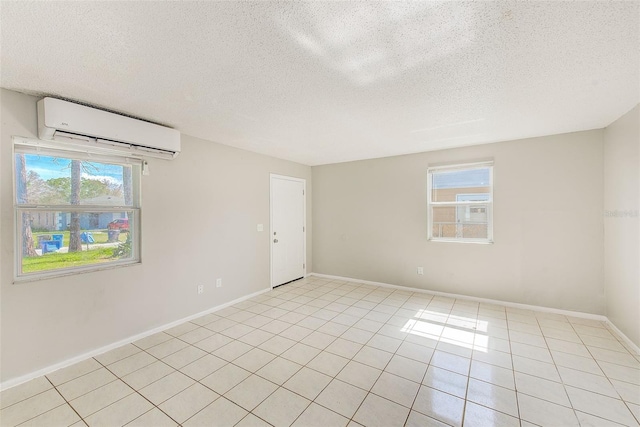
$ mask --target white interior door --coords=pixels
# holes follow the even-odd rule
[[[305,276],[305,270],[305,180],[301,179],[282,176],[271,174],[271,227],[270,231],[271,249],[271,284],[274,287]]]

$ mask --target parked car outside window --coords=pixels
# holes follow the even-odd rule
[[[119,230],[123,232],[128,232],[129,230],[129,220],[125,218],[121,218],[123,219],[116,219],[110,222],[107,227],[110,230]]]

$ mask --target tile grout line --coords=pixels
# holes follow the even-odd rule
[[[422,379],[419,384],[418,390],[413,400],[405,421],[404,425],[406,426],[411,415],[411,412],[414,411],[426,416],[431,419],[436,419],[429,416],[418,411],[413,409],[418,396],[420,394],[420,390],[423,386],[428,388],[432,388],[431,387],[424,385],[423,382],[428,372],[432,360],[436,350],[437,350],[437,344],[429,358],[429,362],[426,362],[426,367],[425,372],[422,377]],[[438,343],[441,336],[444,330],[444,327],[443,330],[438,337]],[[408,332],[403,341],[404,343],[409,335]],[[449,314],[446,316],[448,320],[448,318]],[[464,407],[463,409],[463,415],[464,413]]]
[[[573,403],[566,387],[567,387],[562,376],[551,351],[549,351],[553,364],[554,368],[560,379],[563,389],[568,400],[571,405],[571,408],[577,421],[579,422],[577,411]],[[584,346],[584,343],[579,335],[575,330],[574,325],[569,322],[572,329],[576,334],[581,341]],[[543,332],[542,336],[543,340],[549,349],[547,338]],[[537,323],[539,328],[540,328],[541,332],[543,331],[538,321]]]
[[[69,406],[74,413],[78,416],[84,424],[84,419],[79,415],[75,409],[60,392],[54,384],[46,376],[42,376],[51,384],[52,388],[45,390],[19,402],[15,402],[14,404],[8,406],[7,408],[13,406],[15,404],[22,402],[31,398],[42,394],[50,390],[55,390],[58,395],[63,399],[64,403],[63,403],[44,412],[38,414],[28,419],[21,421],[16,427],[28,422],[38,417],[54,410],[65,405]],[[4,411],[6,408],[3,408]]]
[[[145,396],[143,395],[137,390],[130,385],[125,381],[118,375],[111,370],[108,366],[97,360],[95,360],[99,363],[113,375],[124,384],[152,405],[152,409],[141,414],[137,417],[126,423],[128,424],[149,412],[155,408],[159,410],[179,425],[181,425],[168,414],[167,414],[160,408],[152,402]],[[102,408],[94,413],[94,414],[128,397],[134,393],[132,393]],[[158,361],[162,361],[158,359],[151,355],[153,357]],[[132,372],[132,373],[144,368],[144,367]],[[145,352],[142,349],[141,352]],[[145,365],[145,367],[151,365]],[[127,359],[124,358],[120,360]],[[117,363],[116,361],[112,363]]]
[[[372,392],[373,388],[382,375],[385,371],[385,369],[389,364],[393,358],[397,353],[397,348],[396,350],[392,355],[388,362],[386,363],[384,368],[380,369],[380,373],[371,387],[367,391],[367,393],[356,409],[354,413],[350,419],[349,420],[357,423],[358,422],[353,419],[358,412],[364,402],[369,394],[373,394],[379,397],[389,401],[397,404],[397,402],[394,402],[382,396],[380,396]],[[365,347],[368,342],[370,342],[377,333],[376,331],[373,336],[364,344],[362,344],[363,348]],[[394,314],[398,312],[399,311],[401,307],[398,307],[394,313]],[[403,343],[406,338],[406,335],[401,341],[402,341]],[[419,390],[420,384],[418,387],[418,391],[419,393]],[[411,410],[411,408],[410,407],[409,410],[409,414]],[[382,327],[381,327],[377,330],[379,331]],[[386,321],[384,324],[387,325]],[[401,344],[397,347],[399,348]],[[359,362],[357,363],[361,363],[363,362]],[[416,397],[417,395],[418,393],[416,393]],[[364,362],[363,364],[366,365]],[[390,316],[393,317],[393,315]],[[358,354],[357,352],[356,355]],[[374,368],[377,369],[379,368]],[[400,405],[403,406],[405,405]]]
[[[466,380],[466,385],[465,396],[463,402],[463,407],[461,421],[461,425],[464,425],[468,400],[469,387],[471,380],[471,370],[473,362],[473,355],[475,344],[475,333],[474,336],[474,342],[472,345],[471,354],[469,363],[469,367],[467,371]],[[478,317],[479,311],[479,303],[478,305],[475,324],[477,328]]]
[[[45,375],[41,376],[44,377],[48,383],[49,383],[53,386],[51,387],[41,391],[13,403],[1,409],[0,408],[0,413],[15,405],[19,404],[34,397],[41,395],[45,393],[55,387],[49,380]]]
[[[45,377],[56,391],[63,399],[67,405],[71,408],[85,425],[88,425],[85,420],[70,403],[65,397],[49,379]]]
[[[636,414],[632,410],[628,403],[622,396],[602,367],[600,362],[604,362],[597,359],[594,356],[591,349],[584,343],[583,339],[578,331],[576,331],[574,326],[572,323],[572,327],[578,336],[582,344],[587,350],[592,357],[595,362],[601,370],[607,380],[621,401],[627,409],[631,415],[640,425],[640,420]],[[583,389],[580,387],[574,387],[576,388],[607,397],[611,397],[612,396],[601,395],[603,394],[595,392],[588,390]],[[589,414],[597,417],[602,418],[597,415],[589,413]],[[568,385],[565,385],[563,379],[563,385],[565,386],[565,390]],[[612,334],[617,341],[616,335]],[[569,399],[573,407],[573,402],[571,402],[570,396]],[[604,418],[608,421],[613,421],[608,419]],[[608,331],[608,327],[604,329]],[[612,362],[608,362],[614,364],[618,365]],[[575,407],[573,411],[576,411]],[[555,366],[555,359],[554,364]]]

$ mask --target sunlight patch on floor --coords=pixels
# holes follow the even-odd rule
[[[489,343],[489,338],[486,334],[489,322],[459,315],[450,315],[428,310],[418,310],[414,318],[409,320],[402,328],[401,331],[433,340],[437,342],[443,342],[478,351],[487,352]]]

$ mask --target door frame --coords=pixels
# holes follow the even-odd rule
[[[273,277],[273,230],[273,179],[282,179],[303,183],[303,225],[304,229],[303,234],[303,249],[304,271],[303,278],[307,275],[306,271],[307,257],[306,251],[307,247],[307,241],[306,204],[307,198],[306,179],[271,173],[270,173],[269,178],[270,192],[269,196],[270,200],[270,211],[269,234],[270,258],[270,285],[272,290],[274,288]]]

